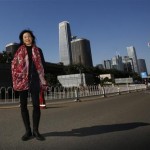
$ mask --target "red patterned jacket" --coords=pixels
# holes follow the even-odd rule
[[[28,77],[29,71],[29,60],[27,51],[25,45],[21,45],[15,54],[11,64],[12,77],[13,85],[14,90],[18,91],[27,90],[29,89],[29,81]],[[44,77],[44,70],[41,59],[40,53],[38,47],[34,46],[33,45],[32,52],[32,58],[40,78],[41,85],[46,85],[46,81]]]

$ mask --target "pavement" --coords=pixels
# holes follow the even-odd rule
[[[149,107],[150,103],[149,98],[150,96],[148,92],[143,91],[141,92],[135,92],[121,95],[111,96],[105,98],[98,96],[82,98],[80,102],[74,102],[74,99],[69,99],[49,101],[46,102],[47,109],[42,109],[41,112],[42,114],[39,128],[40,132],[46,139],[45,141],[39,141],[34,138],[28,141],[22,141],[21,138],[25,131],[20,113],[19,104],[4,105],[0,107],[0,150],[92,150],[115,150],[146,150],[150,149],[150,142],[149,144],[150,136],[150,120],[149,118],[150,114]],[[29,108],[30,118],[32,120],[32,106],[33,105],[29,104]],[[31,122],[31,128],[32,126],[32,121]]]

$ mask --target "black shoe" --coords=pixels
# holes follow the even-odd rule
[[[36,139],[42,141],[46,139],[37,131],[33,131],[33,135]]]
[[[24,141],[26,141],[30,139],[31,139],[32,135],[32,133],[30,132],[26,132],[22,137],[21,139]]]

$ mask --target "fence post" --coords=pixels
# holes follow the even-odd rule
[[[73,101],[77,102],[80,102],[79,95],[79,88],[77,88],[79,87],[75,88],[75,100]]]
[[[119,96],[121,93],[120,92],[120,88],[118,84],[118,92]]]
[[[130,91],[128,83],[127,82],[127,88],[129,94],[130,92]]]
[[[106,95],[105,90],[103,86],[102,85],[103,97],[107,96]]]

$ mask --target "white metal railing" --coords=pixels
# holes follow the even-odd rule
[[[78,88],[78,95],[81,99],[81,97],[97,96],[105,96],[115,94],[128,93],[134,91],[146,90],[147,88],[148,87],[144,84],[130,84],[128,85],[123,85],[109,86],[105,86],[101,87],[100,85],[96,86],[95,85],[87,86],[82,87]],[[45,98],[46,102],[48,100],[65,99],[72,99],[76,97],[75,91],[76,89],[76,87],[64,88],[66,87],[48,87],[47,92],[43,93],[45,94]],[[19,93],[14,91],[12,87],[0,87],[0,104],[14,103],[18,103],[19,101]],[[29,96],[28,99],[30,102],[31,98],[31,94],[29,92]]]

